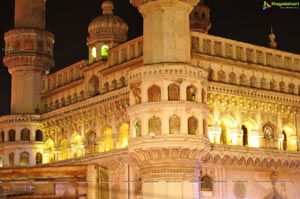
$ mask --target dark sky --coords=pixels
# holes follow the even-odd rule
[[[272,24],[278,45],[278,49],[300,54],[300,9],[278,9],[274,8],[264,11],[262,10],[263,0],[206,0],[205,4],[210,6],[211,10],[211,14],[212,28],[209,33],[210,34],[245,42],[263,46],[267,46],[270,28]],[[55,34],[55,46],[54,50],[56,65],[53,71],[60,69],[82,59],[87,59],[87,52],[86,39],[88,35],[87,28],[91,20],[101,14],[101,2],[104,0],[47,0],[47,29],[51,32]],[[0,0],[0,103],[0,115],[10,114],[10,76],[6,68],[2,63],[4,44],[3,33],[13,28],[14,0]],[[115,5],[114,14],[119,16],[125,20],[129,26],[128,38],[131,39],[142,35],[142,18],[137,9],[130,4],[129,0],[113,0]]]

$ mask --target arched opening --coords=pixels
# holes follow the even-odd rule
[[[226,82],[226,75],[224,71],[223,70],[219,70],[221,71],[218,71],[218,81],[222,82]]]
[[[160,101],[161,99],[161,92],[160,87],[156,85],[152,85],[152,86],[148,88],[148,100],[149,102],[153,102]]]
[[[77,132],[74,132],[71,137],[71,143],[72,157],[75,158],[79,157],[83,155],[82,146],[82,139],[81,135]]]
[[[290,83],[289,86],[289,93],[294,94],[295,92],[295,85],[292,83]]]
[[[243,137],[243,146],[248,146],[248,130],[245,125],[242,125]]]
[[[250,81],[250,86],[253,87],[257,87],[257,81],[255,76],[251,76]]]
[[[78,97],[77,93],[74,93],[73,96],[73,101],[76,102],[78,101]]]
[[[16,134],[15,130],[11,129],[10,131],[9,129],[8,136],[9,139],[8,140],[9,142],[13,142],[16,141]]]
[[[206,175],[202,177],[201,178],[201,191],[213,191],[213,185],[211,177],[210,177]]]
[[[169,130],[170,134],[180,134],[180,118],[176,115],[172,115],[174,116],[170,117],[169,122]]]
[[[151,136],[156,135],[160,135],[161,133],[161,121],[159,117],[154,116],[150,119],[149,119],[148,123],[149,129],[149,135]]]
[[[168,100],[173,101],[180,100],[180,88],[177,84],[173,83],[174,84],[170,84],[168,87]]]
[[[107,58],[108,56],[108,52],[109,48],[108,45],[102,45],[101,48],[101,54],[102,58]]]
[[[285,84],[282,80],[279,84],[279,88],[280,92],[284,92],[285,90]]]
[[[59,151],[58,160],[64,160],[68,159],[68,140],[65,138],[61,138],[59,142]]]
[[[141,120],[140,119],[136,119],[134,125],[135,133],[136,137],[141,137],[142,136],[141,129]]]
[[[128,146],[128,135],[129,125],[126,123],[124,123],[120,126],[119,131],[119,148],[124,148]]]
[[[45,143],[44,157],[44,161],[45,163],[49,163],[54,162],[54,141],[50,138],[49,137]]]
[[[188,134],[192,135],[196,135],[197,134],[198,122],[197,118],[193,116],[189,118],[188,119]]]
[[[1,143],[5,141],[4,138],[4,131],[1,131],[0,134],[0,143]]]
[[[35,141],[43,141],[43,135],[42,131],[38,129],[37,131],[36,129],[35,136]]]
[[[42,164],[43,158],[42,154],[39,152],[37,153],[36,154],[36,165],[38,165]]]
[[[287,150],[287,136],[285,131],[283,129],[282,135],[283,133],[283,150]]]
[[[97,51],[96,47],[93,47],[91,51],[91,56],[92,54],[91,58],[92,56],[92,61],[96,61],[97,57]]]
[[[30,130],[26,128],[24,129],[22,129],[21,132],[21,141],[30,141]]]
[[[296,151],[298,148],[297,143],[296,128],[293,124],[289,123],[285,124],[284,124],[282,129],[283,135],[283,149],[285,150],[289,150]]]
[[[195,101],[196,99],[197,88],[193,85],[189,85],[191,86],[188,86],[186,90],[187,96],[187,101]]]
[[[248,117],[242,123],[243,140],[242,141],[243,146],[259,147],[260,143],[259,139],[259,135],[256,132],[258,131],[252,131],[258,129],[257,124],[252,118]]]
[[[14,162],[16,161],[14,161],[15,155],[13,152],[9,154],[9,166],[14,166]]]
[[[25,166],[29,165],[29,158],[30,154],[29,153],[25,151],[26,152],[22,152],[20,155],[20,166]]]
[[[112,128],[108,126],[106,126],[102,128],[101,132],[101,136],[103,140],[102,144],[101,148],[102,147],[101,151],[109,151],[113,149],[113,145],[112,132]]]
[[[112,89],[114,89],[112,90],[117,89],[117,82],[118,81],[114,80],[112,82]]]
[[[125,78],[126,77],[122,77],[120,78],[121,86],[122,87],[126,85]]]
[[[104,85],[104,92],[108,92],[109,90],[109,83],[107,81]]]
[[[234,84],[236,84],[237,80],[235,73],[231,72],[229,75],[229,83]]]
[[[232,141],[231,136],[231,128],[235,127],[237,126],[235,120],[229,115],[224,115],[220,120],[221,133],[220,136],[220,143],[223,144],[231,144]]]
[[[90,96],[94,96],[99,94],[99,78],[95,76],[92,76],[89,81],[88,86],[89,97]]]
[[[276,89],[276,83],[274,79],[273,78],[270,82],[270,90],[275,91]]]
[[[240,75],[240,85],[246,86],[247,84],[247,78],[245,74],[241,74],[243,75]]]
[[[141,102],[141,89],[139,87],[135,87],[132,89],[132,93],[134,96],[135,104],[140,104]]]
[[[203,135],[206,137],[208,137],[208,127],[206,119],[203,119]]]
[[[261,78],[260,83],[260,88],[265,89],[266,89],[267,85],[267,82],[265,78]]]

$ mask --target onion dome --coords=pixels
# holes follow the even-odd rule
[[[92,43],[100,41],[111,41],[114,43],[121,43],[127,40],[128,25],[127,24],[124,20],[119,17],[114,15],[113,13],[114,5],[110,0],[105,0],[102,4],[102,10],[103,15],[99,16],[92,20],[88,27],[89,36],[88,41],[88,43]]]

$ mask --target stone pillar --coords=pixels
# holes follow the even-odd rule
[[[9,31],[5,33],[4,38],[6,44],[6,48],[11,50],[6,51],[3,61],[4,65],[8,67],[9,72],[11,75],[11,112],[18,114],[27,114],[38,113],[41,108],[40,101],[40,97],[42,81],[42,77],[50,68],[54,66],[53,53],[54,35],[51,33],[45,30],[45,0],[15,0],[15,29]]]
[[[88,165],[87,176],[87,180],[89,183],[87,185],[87,198],[89,199],[98,198],[98,183],[97,179],[99,178],[98,167],[95,165]]]

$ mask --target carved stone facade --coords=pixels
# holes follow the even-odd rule
[[[52,74],[46,74],[46,69],[52,66],[52,55],[53,35],[41,29],[28,28],[11,30],[6,35],[6,46],[11,50],[5,56],[5,63],[13,73],[17,64],[24,63],[36,66],[25,68],[28,72],[38,71],[41,76],[39,86],[41,93],[35,101],[34,110],[0,117],[0,168],[0,196],[24,194],[36,195],[41,198],[121,198],[136,198],[209,199],[254,198],[258,199],[285,198],[297,198],[300,194],[300,156],[299,152],[300,124],[300,56],[298,55],[235,41],[206,34],[210,26],[208,7],[203,7],[197,11],[204,14],[204,32],[190,31],[186,22],[189,13],[198,0],[178,1],[154,0],[131,0],[141,13],[154,12],[145,21],[146,32],[144,36],[126,42],[127,25],[114,16],[104,16],[109,21],[103,22],[101,16],[90,24],[89,51],[89,60],[82,60]],[[162,19],[155,21],[156,26],[177,22],[181,24],[169,38],[168,28],[163,30],[159,38],[154,37],[149,29],[153,18]],[[108,43],[107,55],[98,57],[105,40],[97,40],[97,31],[110,31],[121,36],[118,41],[112,41]],[[104,15],[112,15],[113,4],[107,0],[102,5]],[[152,47],[156,45],[162,46],[164,41],[168,41],[167,47],[152,53]],[[111,24],[101,24],[119,20],[118,27],[106,28]],[[44,5],[45,0],[30,0],[33,6],[35,2]],[[173,42],[180,34],[185,34],[180,39]],[[96,47],[96,59],[93,59],[94,47]],[[48,183],[44,189],[39,184]],[[192,18],[196,20],[195,9]],[[181,44],[184,48],[177,49]],[[31,54],[24,58],[25,53]]]

